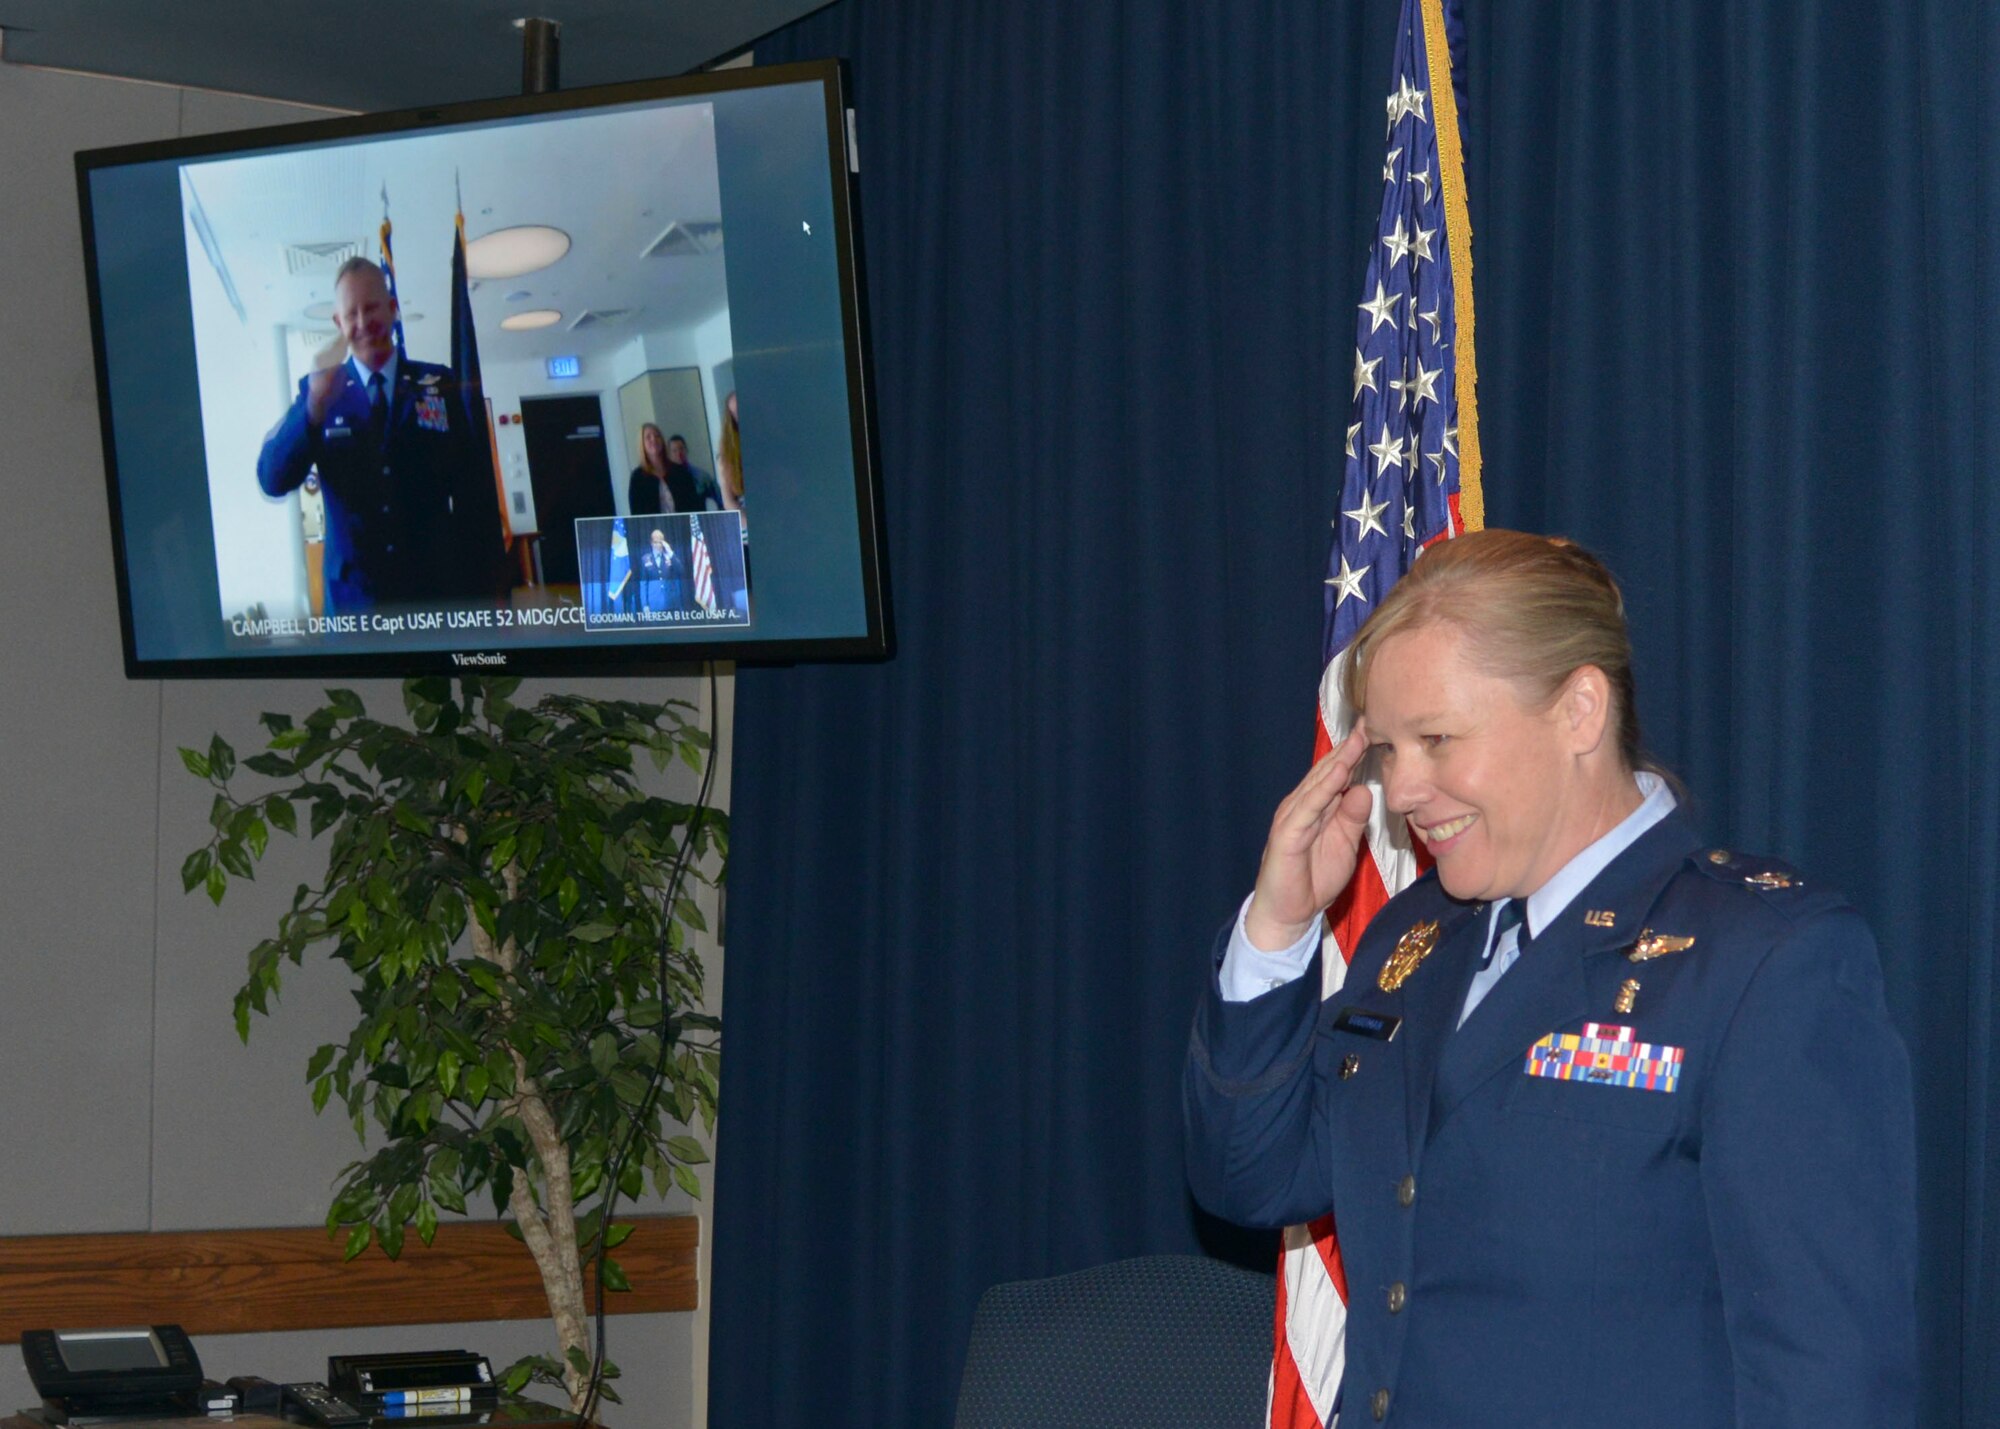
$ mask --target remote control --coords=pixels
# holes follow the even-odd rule
[[[323,1382],[302,1382],[285,1385],[286,1406],[295,1409],[310,1423],[332,1429],[347,1429],[351,1426],[364,1426],[370,1424],[370,1416],[335,1396]]]

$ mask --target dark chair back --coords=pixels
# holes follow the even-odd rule
[[[1273,1330],[1274,1278],[1199,1256],[1157,1255],[1119,1261],[1063,1276],[994,1285],[982,1297],[976,1311],[957,1408],[956,1429],[1224,1429],[1253,1429],[1264,1421]]]

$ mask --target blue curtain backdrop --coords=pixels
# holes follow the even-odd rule
[[[897,656],[883,666],[746,670],[739,676],[722,1138],[717,1178],[712,1419],[716,1424],[948,1424],[974,1301],[988,1283],[1197,1244],[1262,1261],[1268,1252],[1196,1217],[1183,1190],[1176,1088],[1185,1030],[1212,932],[1248,887],[1271,808],[1307,760],[1323,562],[1337,487],[1359,278],[1375,212],[1395,0],[1157,0],[1131,5],[848,0],[758,44],[759,62],[840,54],[853,64]],[[1918,1068],[1926,1426],[2000,1423],[2000,1160],[1994,967],[2000,884],[2000,499],[1993,479],[1997,21],[1975,0],[1560,5],[1556,0],[1470,0],[1468,120],[1490,520],[1575,535],[1603,552],[1628,586],[1649,742],[1687,779],[1716,841],[1782,853],[1850,891],[1881,935],[1892,1004]]]

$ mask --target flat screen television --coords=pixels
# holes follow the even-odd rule
[[[76,163],[126,670],[136,677],[599,671],[721,658],[786,660],[882,656],[888,646],[852,203],[855,145],[839,64],[769,67],[88,151]]]

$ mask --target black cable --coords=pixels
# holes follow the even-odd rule
[[[668,1037],[666,996],[669,983],[673,912],[706,813],[719,747],[719,704],[715,666],[713,660],[704,662],[709,692],[709,749],[693,813],[665,895],[658,953],[661,1004],[660,1051],[649,1082],[631,1120],[630,1130],[608,1173],[598,1229],[598,1246],[594,1269],[595,1311],[595,1354],[585,1400],[574,1429],[590,1429],[603,1386],[606,1351],[606,1298],[604,1270],[611,1224],[624,1166],[641,1136],[661,1086],[677,1039]]]

